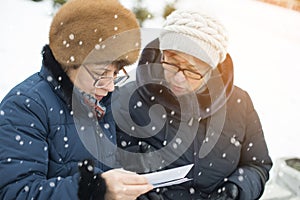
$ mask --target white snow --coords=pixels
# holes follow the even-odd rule
[[[275,159],[282,157],[300,157],[300,130],[299,126],[300,114],[300,67],[299,63],[300,51],[300,12],[295,11],[252,0],[200,0],[181,0],[177,5],[181,8],[203,9],[215,15],[221,19],[227,28],[230,40],[229,49],[235,65],[235,84],[248,91],[260,116],[271,157]],[[1,2],[0,13],[0,22],[1,26],[0,39],[0,56],[1,64],[0,85],[0,100],[15,85],[33,73],[38,71],[41,66],[41,51],[44,44],[48,43],[48,33],[53,11],[52,6],[52,1],[46,0],[39,2],[34,2],[30,0],[7,0]],[[144,24],[149,28],[161,27],[162,18],[158,18]],[[162,11],[161,7],[166,4],[161,1],[161,3],[148,3],[149,9]]]

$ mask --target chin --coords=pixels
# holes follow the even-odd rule
[[[172,88],[171,87],[171,91],[177,96],[181,96],[190,93],[187,91],[182,89],[180,90]]]

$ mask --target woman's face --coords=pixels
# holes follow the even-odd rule
[[[112,92],[115,88],[114,83],[114,78],[118,71],[116,67],[115,66],[111,64],[107,65],[101,64],[87,64],[81,66],[77,69],[73,69],[69,71],[68,72],[69,77],[76,87],[85,92],[91,95],[100,101],[100,100],[108,94],[108,92]]]
[[[211,67],[206,63],[190,55],[176,51],[170,50],[164,50],[163,52],[162,65],[164,69],[164,74],[165,78],[168,83],[170,88],[175,95],[180,96],[197,90],[204,85],[204,81],[203,77],[211,70]]]

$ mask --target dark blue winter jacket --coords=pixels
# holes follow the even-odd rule
[[[96,167],[95,172],[105,171],[114,165],[114,150],[112,147],[115,142],[115,125],[112,118],[110,104],[110,95],[101,101],[106,107],[106,113],[103,119],[99,121],[91,115],[79,97],[73,90],[73,85],[66,74],[55,60],[48,46],[45,46],[43,53],[43,65],[39,73],[34,74],[12,89],[1,102],[0,109],[0,199],[42,199],[46,200],[51,199],[77,199],[77,193],[79,177],[78,168],[78,162],[87,159],[94,160]]]
[[[159,63],[160,55],[157,40],[148,45],[143,52],[137,71],[137,81],[126,85],[119,93],[117,98],[128,97],[128,104],[119,105],[120,109],[120,119],[116,121],[119,127],[117,134],[119,146],[130,151],[138,152],[135,146],[144,142],[150,145],[145,151],[154,150],[149,156],[145,156],[141,167],[145,171],[157,170],[171,168],[189,164],[195,164],[188,176],[192,180],[181,185],[186,192],[172,194],[172,187],[167,188],[165,194],[171,199],[208,199],[210,193],[219,189],[222,191],[222,185],[226,182],[234,182],[239,188],[240,192],[239,199],[244,200],[251,200],[259,198],[263,192],[265,183],[269,178],[269,174],[272,164],[265,141],[261,124],[257,113],[247,92],[233,85],[233,66],[230,56],[213,71],[206,90],[186,97],[175,97],[165,84],[163,74],[163,69]],[[133,169],[139,165],[125,162],[124,166]],[[128,90],[128,95],[123,93]],[[174,190],[179,190],[175,186]]]

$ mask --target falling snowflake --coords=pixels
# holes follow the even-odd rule
[[[75,61],[75,57],[74,56],[70,56],[70,61],[73,62]]]
[[[49,185],[51,187],[55,187],[55,183],[54,182],[50,182]]]
[[[121,144],[122,147],[126,147],[127,146],[127,142],[126,141],[122,141]]]
[[[189,190],[190,194],[194,194],[195,193],[195,189],[191,187]]]
[[[25,192],[28,192],[29,190],[29,186],[25,186],[24,189]]]
[[[109,129],[110,127],[111,126],[107,123],[105,123],[104,126],[105,129]]]
[[[93,116],[94,116],[92,112],[89,112],[88,115],[89,118],[93,118]]]
[[[241,168],[238,169],[239,173],[239,174],[243,174],[244,172],[245,171]]]
[[[182,142],[181,138],[176,138],[176,142],[180,145]]]
[[[69,37],[70,40],[74,40],[75,37],[74,34],[70,34]]]
[[[98,44],[96,44],[95,47],[96,50],[98,50],[102,47]]]
[[[47,76],[47,80],[48,82],[52,82],[53,81],[53,77],[51,76]]]
[[[87,167],[88,171],[93,171],[94,167],[93,169],[93,166],[90,165]]]
[[[244,177],[242,176],[238,176],[238,179],[241,183],[244,179]]]
[[[16,135],[15,138],[18,142],[19,141],[21,140],[21,136],[20,135]]]
[[[177,149],[178,146],[177,143],[173,143],[173,148],[176,149]]]
[[[141,107],[142,106],[142,102],[140,101],[138,101],[137,104],[138,107]]]
[[[167,145],[167,141],[165,139],[163,142],[164,147],[165,146]]]

